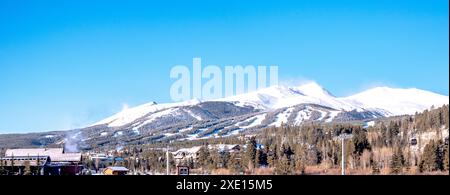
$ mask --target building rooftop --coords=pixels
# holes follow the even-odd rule
[[[81,161],[81,153],[64,153],[64,149],[62,148],[30,148],[26,149],[7,149],[5,153],[5,157],[20,156],[24,157],[29,156],[49,156],[51,161],[54,162],[74,162]]]
[[[106,169],[110,169],[114,171],[130,171],[128,169],[124,167],[110,166],[111,167],[107,167]]]

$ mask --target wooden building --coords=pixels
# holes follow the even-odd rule
[[[108,167],[103,170],[103,174],[106,175],[125,175],[127,174],[129,170],[127,168],[123,167],[109,166],[111,167]]]
[[[27,171],[31,170],[31,174],[36,175],[73,175],[80,174],[83,168],[82,163],[82,158],[81,153],[65,153],[63,148],[35,148],[31,149],[6,149],[5,156],[0,158],[1,162],[0,164],[3,165],[8,172],[8,174],[23,174]]]

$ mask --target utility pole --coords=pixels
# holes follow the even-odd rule
[[[346,165],[345,160],[346,162],[345,155],[345,142],[344,140],[346,139],[341,138],[341,151],[342,149],[341,156],[341,175],[345,175],[345,163]]]
[[[166,154],[166,175],[170,175],[170,166],[169,157],[169,153],[170,147],[169,147],[172,142],[173,141],[169,141],[168,145],[167,143]]]
[[[341,175],[345,175],[345,166],[346,162],[345,153],[345,141],[346,139],[350,139],[354,136],[351,134],[344,134],[346,133],[342,134],[338,137],[341,141],[341,152],[342,150],[341,156],[342,154],[341,159]]]
[[[166,175],[170,175],[169,160],[169,145],[168,143],[166,150]]]

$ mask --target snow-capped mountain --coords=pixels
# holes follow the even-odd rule
[[[438,107],[449,103],[449,97],[431,92],[418,89],[414,88],[406,89],[393,88],[385,87],[377,87],[345,98],[342,98],[344,101],[370,109],[382,109],[387,111],[386,115],[389,116],[409,114],[413,114],[416,112],[420,112],[433,106]]]
[[[316,83],[312,82],[292,87],[282,86],[274,86],[252,92],[214,100],[203,101],[194,99],[189,101],[175,103],[159,104],[152,102],[131,108],[127,108],[118,113],[85,128],[56,133],[51,135],[45,134],[41,137],[36,138],[34,142],[48,144],[77,143],[80,148],[86,149],[104,146],[121,147],[127,144],[139,144],[162,141],[181,140],[192,140],[230,136],[244,133],[252,133],[267,127],[285,125],[298,125],[310,122],[328,123],[333,122],[369,122],[375,119],[391,116],[409,114],[420,112],[433,106],[438,107],[449,103],[449,97],[418,89],[399,89],[384,87],[375,88],[347,97],[336,97]]]
[[[238,105],[243,105],[254,106],[258,108],[269,109],[276,109],[293,106],[300,104],[315,104],[339,110],[346,111],[356,110],[354,109],[363,110],[359,105],[354,105],[335,97],[315,82],[311,82],[297,87],[275,86],[263,89],[254,92],[216,100],[219,101],[234,102]]]
[[[187,101],[176,103],[157,104],[156,102],[152,102],[138,106],[133,108],[129,108],[125,109],[118,113],[112,116],[102,120],[94,124],[95,125],[108,124],[108,126],[112,127],[116,127],[125,125],[130,123],[150,113],[157,113],[162,110],[169,108],[184,106],[194,105],[200,103],[200,101],[196,99],[195,99]]]
[[[409,114],[413,114],[428,109],[432,106],[438,107],[449,103],[449,98],[446,96],[414,88],[410,89],[398,89],[386,87],[378,87],[347,97],[336,97],[315,82],[311,82],[296,87],[274,86],[248,93],[220,99],[208,101],[208,102],[225,103],[230,103],[237,107],[248,107],[254,109],[255,112],[272,112],[290,108],[285,115],[289,113],[289,117],[294,108],[299,105],[311,105],[323,107],[323,112],[319,118],[325,119],[327,116],[327,122],[332,122],[337,114],[354,111],[358,113],[371,112],[375,113],[374,118],[381,116],[389,116]],[[132,108],[126,109],[114,115],[96,123],[93,125],[106,125],[109,127],[119,127],[134,124],[135,129],[158,119],[158,118],[184,116],[199,121],[211,119],[207,114],[196,108],[205,102],[196,99],[177,103],[157,104],[153,102],[145,104]],[[137,122],[140,118],[142,122]]]
[[[158,104],[153,102],[124,110],[93,125],[89,129],[96,129],[93,134],[99,134],[101,138],[109,134],[116,138],[124,135],[135,136],[152,136],[152,139],[199,139],[232,135],[272,126],[281,126],[282,124],[299,125],[305,122],[332,122],[373,120],[377,118],[397,115],[412,114],[428,109],[432,106],[438,107],[449,103],[449,97],[418,89],[399,89],[384,87],[375,88],[347,97],[336,97],[315,82],[312,82],[293,87],[281,86],[274,86],[252,92],[225,98],[207,101],[193,100],[178,103]]]

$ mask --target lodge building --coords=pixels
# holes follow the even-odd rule
[[[4,157],[0,157],[0,166],[3,166],[7,173],[11,175],[17,174],[19,175],[26,174],[26,170],[30,172],[27,174],[40,175],[75,175],[80,174],[83,168],[82,161],[82,157],[81,153],[66,153],[63,148],[34,148],[32,149],[7,149]]]
[[[188,161],[191,160],[194,162],[197,162],[199,156],[199,152],[202,147],[203,146],[194,146],[196,147],[188,148],[183,148],[178,150],[174,152],[172,152],[176,165],[180,165],[187,164]],[[232,153],[234,152],[238,152],[241,150],[241,146],[236,144],[228,144],[230,145],[224,144],[218,144],[216,145],[208,145],[208,149],[211,150],[215,149],[216,150],[221,153],[226,152]]]

